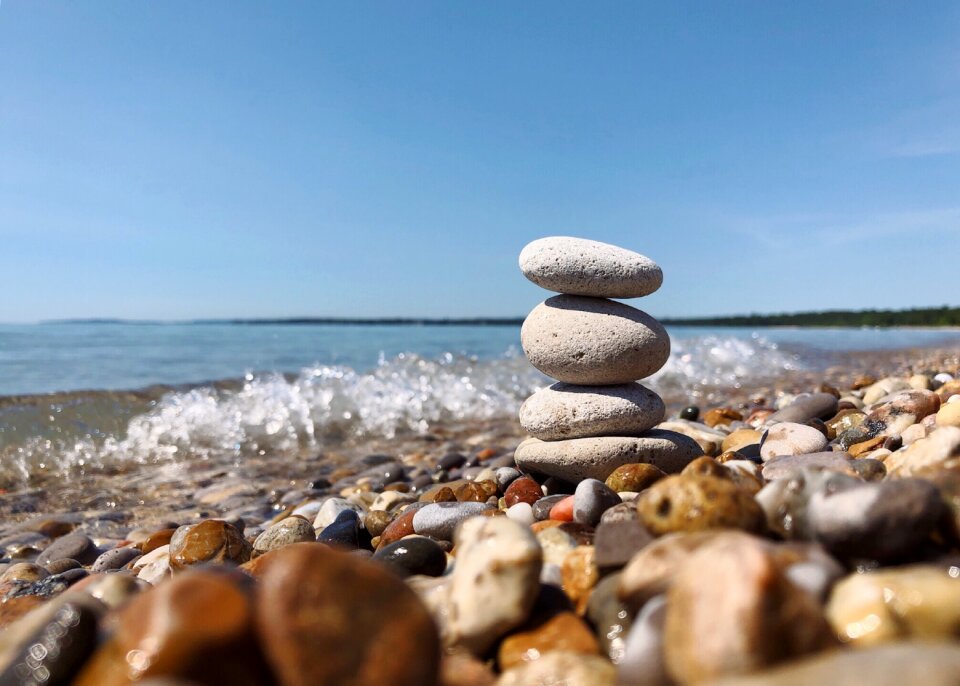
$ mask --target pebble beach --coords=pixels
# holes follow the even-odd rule
[[[620,299],[642,298],[658,289],[664,277],[654,261],[638,253],[592,241],[556,237],[533,242],[519,256],[522,274],[550,293],[527,317],[521,336],[524,355],[549,381],[524,400],[517,416],[433,421],[424,430],[379,436],[345,434],[323,447],[279,455],[269,449],[176,462],[107,460],[33,472],[30,480],[9,479],[0,501],[0,684],[167,685],[211,684],[477,686],[663,686],[695,684],[944,684],[960,684],[960,349],[947,347],[846,352],[824,369],[776,370],[759,380],[680,387],[643,385],[669,361],[671,338],[655,318]]]

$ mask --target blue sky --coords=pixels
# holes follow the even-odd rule
[[[1,0],[0,28],[0,322],[95,316],[138,318],[325,315],[521,316],[547,294],[521,278],[515,260],[525,242],[549,234],[585,236],[634,248],[660,262],[666,276],[661,292],[635,303],[658,316],[960,304],[960,5],[954,3],[722,3],[406,2],[402,3],[52,2]]]

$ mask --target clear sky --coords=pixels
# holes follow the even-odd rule
[[[955,2],[434,2],[65,2],[1,0],[0,28],[0,322],[70,317],[180,318],[246,316],[522,316],[546,294],[519,275],[516,258],[525,242],[549,234],[584,236],[633,248],[659,261],[666,275],[661,292],[635,303],[658,316],[960,304],[960,5]]]

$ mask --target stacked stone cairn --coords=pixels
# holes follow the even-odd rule
[[[515,455],[518,468],[576,483],[586,479],[604,480],[620,465],[649,463],[667,473],[677,473],[703,452],[694,440],[677,432],[654,429],[664,418],[665,404],[657,394],[636,381],[656,373],[667,362],[670,351],[670,338],[662,325],[649,314],[612,298],[638,298],[655,292],[662,283],[662,271],[656,263],[641,254],[601,242],[571,237],[548,237],[531,242],[521,252],[519,262],[522,273],[539,286],[558,293],[534,308],[522,325],[521,343],[528,360],[540,371],[558,381],[527,399],[520,409],[520,424],[532,437],[519,445]]]

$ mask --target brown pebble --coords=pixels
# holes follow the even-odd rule
[[[207,562],[240,564],[250,560],[253,547],[244,538],[238,529],[224,521],[211,519],[192,525],[186,525],[177,529],[171,539],[169,552],[171,570],[180,570],[193,565]]]
[[[710,476],[725,479],[729,479],[729,471],[720,464],[714,458],[704,455],[688,463],[681,472],[681,475]]]
[[[401,580],[378,564],[311,543],[294,543],[257,558],[266,561],[256,589],[256,618],[261,644],[280,686],[313,686],[321,684],[344,686],[419,686],[436,683],[439,669],[440,641],[433,619],[414,592]]]
[[[748,490],[741,488],[728,479],[723,479],[711,476],[687,475],[675,475],[662,480],[643,493],[637,500],[637,507],[641,521],[651,533],[657,536],[672,532],[731,528],[762,532],[765,522],[764,512]]]
[[[413,524],[413,520],[416,510],[410,510],[395,517],[391,523],[384,529],[380,536],[379,548],[393,542],[399,540],[408,535],[414,533]]]
[[[605,479],[605,484],[616,492],[641,492],[666,476],[665,472],[653,465],[644,463],[620,465]]]
[[[363,521],[364,527],[371,537],[377,537],[382,534],[393,519],[392,515],[383,510],[373,510],[366,513]]]
[[[739,412],[732,408],[726,407],[721,408],[716,408],[709,410],[703,415],[702,422],[708,426],[713,427],[720,425],[728,425],[734,421],[739,421],[743,419],[743,415]]]
[[[521,502],[531,504],[531,505],[541,498],[543,494],[541,487],[535,480],[528,476],[523,476],[516,479],[509,485],[504,494],[504,502],[507,508]]]
[[[865,454],[873,450],[882,446],[886,439],[884,436],[875,436],[873,438],[851,445],[848,451],[852,457],[856,458],[860,455]]]
[[[154,532],[147,537],[140,545],[140,550],[144,555],[158,548],[169,544],[175,528],[169,528]]]
[[[599,579],[598,569],[595,562],[595,548],[591,545],[577,545],[579,546],[566,555],[561,566],[561,576],[562,588],[575,607],[578,614],[582,616],[585,612],[590,593]]]
[[[499,668],[503,671],[522,663],[533,661],[550,652],[557,651],[566,651],[581,654],[598,655],[600,651],[598,641],[584,621],[571,612],[561,612],[534,627],[524,628],[506,637],[502,642],[498,650],[497,657]]]

